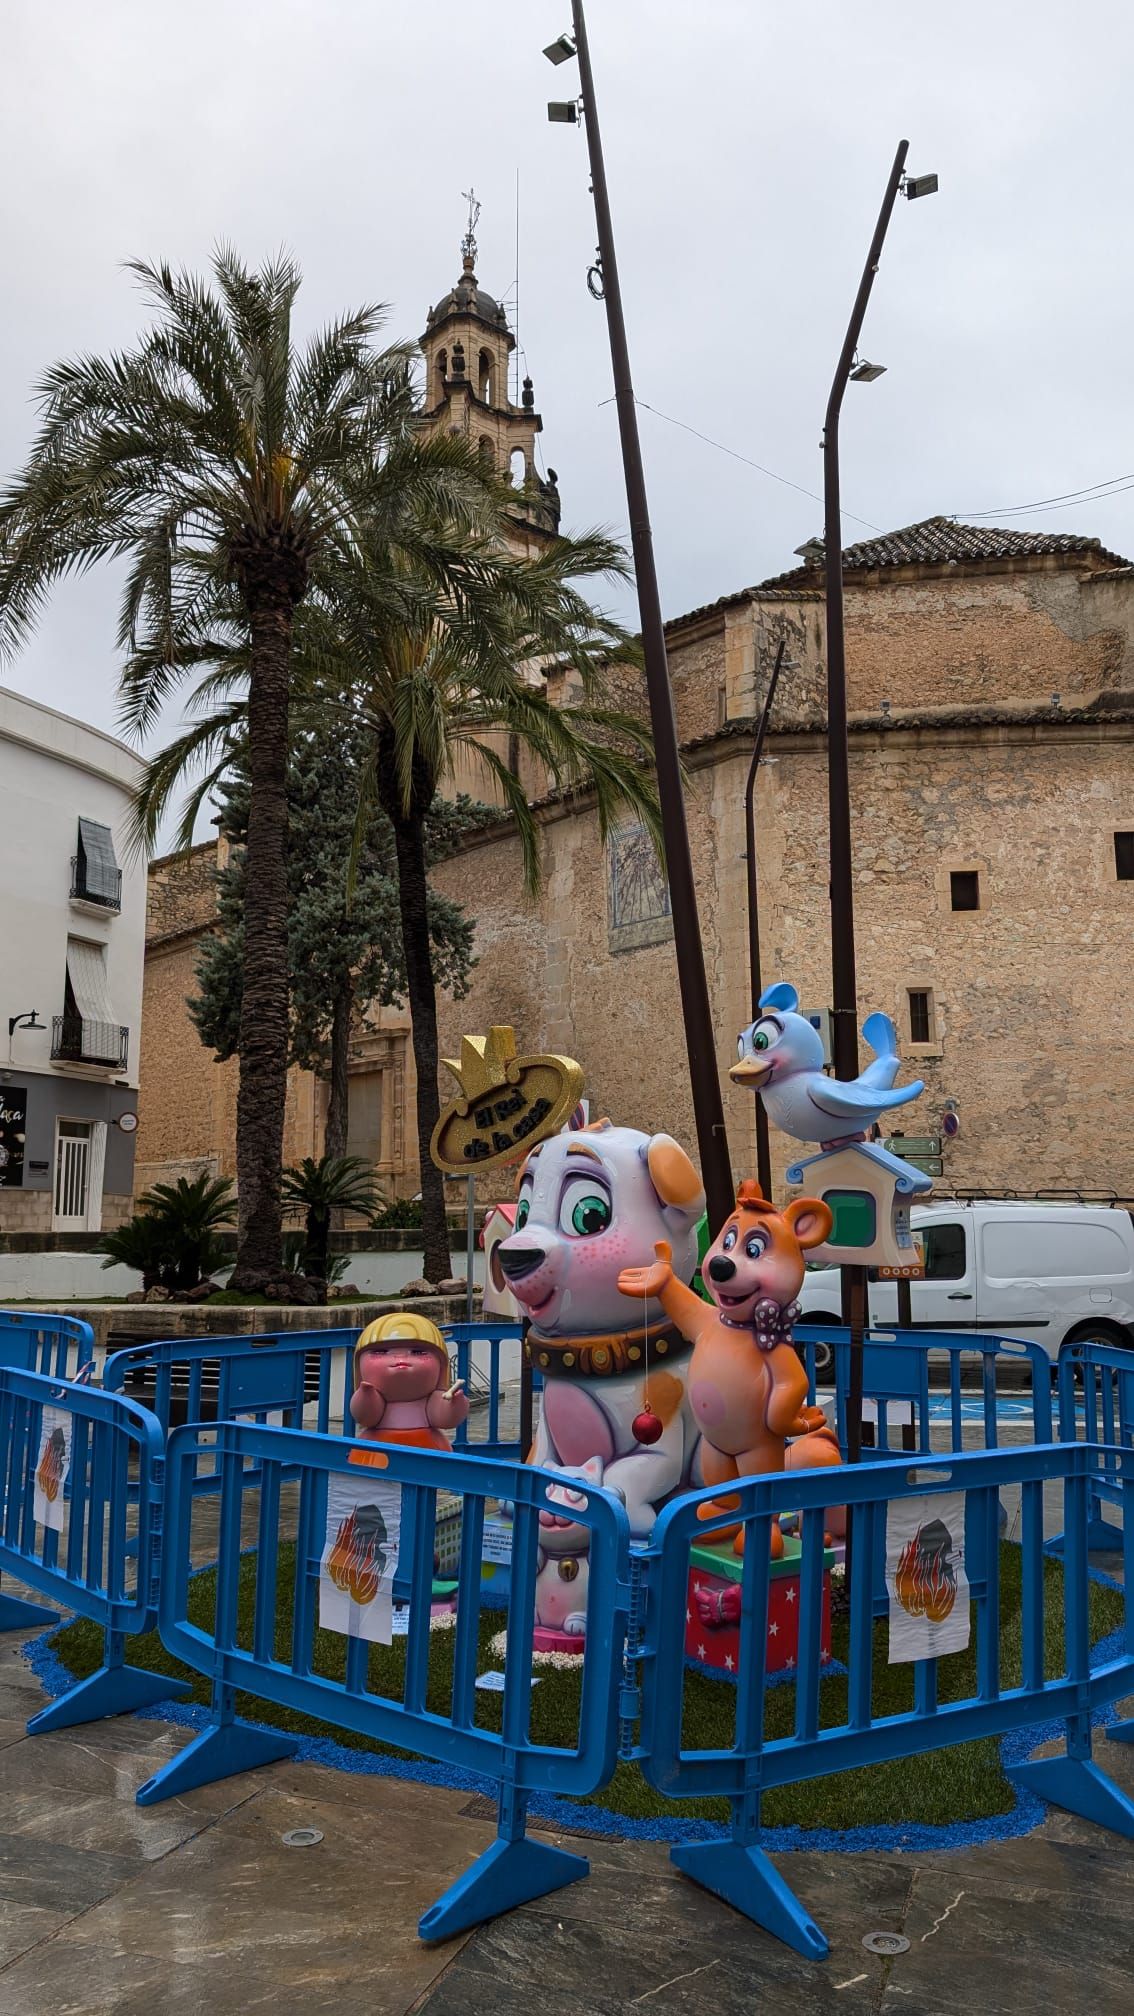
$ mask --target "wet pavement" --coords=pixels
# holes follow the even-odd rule
[[[1134,1844],[1057,1811],[1031,1836],[977,1849],[911,1855],[800,1853],[775,1859],[832,1944],[828,1961],[808,1963],[673,1870],[663,1845],[538,1832],[591,1860],[589,1878],[457,1940],[429,1949],[416,1939],[417,1918],[494,1838],[488,1803],[463,1793],[288,1761],[143,1809],[134,1804],[135,1789],[190,1739],[186,1730],[130,1716],[30,1739],[24,1729],[44,1694],[20,1653],[28,1631],[0,1635],[0,2016],[302,2016],[323,2011],[352,2016],[694,2016],[900,2011],[912,2016],[1034,2016],[1041,2010],[1118,2016],[1134,2008]],[[1098,1739],[1096,1759],[1134,1797],[1134,1747]],[[863,1937],[878,1930],[903,1936],[909,1950],[887,1960],[864,1950]],[[284,1835],[295,1828],[317,1828],[324,1838],[308,1849],[285,1846]]]

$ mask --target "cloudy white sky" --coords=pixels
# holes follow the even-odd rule
[[[802,486],[820,491],[818,441],[826,391],[894,148],[908,136],[911,170],[937,170],[940,195],[896,211],[862,346],[888,375],[849,391],[843,427],[843,492],[847,512],[886,530],[938,512],[968,515],[1078,491],[1134,470],[1129,414],[1132,288],[1125,249],[1134,197],[1134,157],[1126,140],[1134,17],[1122,1],[964,0],[926,11],[903,0],[812,0],[805,6],[770,0],[591,0],[589,16],[637,392],[642,400]],[[417,337],[427,308],[457,277],[466,187],[481,197],[479,278],[515,303],[516,178],[520,189],[519,329],[570,525],[625,524],[604,315],[585,290],[595,238],[581,133],[546,123],[545,101],[574,91],[575,66],[552,72],[539,51],[568,21],[560,0],[177,0],[7,0],[0,98],[0,193],[4,255],[0,468],[14,470],[27,450],[35,378],[57,356],[130,344],[144,309],[120,263],[138,254],[201,267],[220,238],[254,261],[286,243],[302,262],[304,325],[370,298],[388,302],[390,335]],[[821,527],[820,504],[646,412],[641,420],[664,606],[670,616],[790,565],[793,548]],[[33,643],[0,673],[3,682],[108,728],[115,723],[114,581],[104,572],[58,594]],[[1097,535],[1118,552],[1134,553],[1134,490],[1001,521]],[[848,515],[847,540],[867,529]]]

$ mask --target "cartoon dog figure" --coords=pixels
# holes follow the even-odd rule
[[[705,1484],[719,1486],[741,1477],[821,1464],[840,1461],[837,1443],[814,1410],[806,1409],[807,1376],[791,1341],[791,1326],[805,1269],[804,1250],[822,1243],[833,1229],[830,1208],[819,1200],[797,1198],[780,1213],[764,1197],[757,1182],[743,1182],[739,1188],[736,1207],[706,1255],[701,1273],[716,1307],[707,1305],[675,1276],[666,1242],[658,1241],[654,1266],[624,1270],[619,1279],[620,1290],[629,1297],[655,1297],[694,1348],[688,1378],[692,1414],[701,1433],[699,1464]],[[736,1505],[727,1499],[702,1507],[703,1519]],[[771,1533],[773,1557],[783,1554],[782,1539],[776,1522]],[[801,1437],[785,1461],[786,1442],[793,1433]],[[736,1534],[736,1552],[743,1550],[743,1528]]]
[[[585,1632],[589,1575],[589,1529],[572,1515],[587,1502],[587,1493],[571,1489],[573,1479],[591,1486],[603,1485],[603,1464],[597,1456],[578,1468],[563,1472],[564,1484],[548,1487],[547,1504],[539,1513],[539,1549],[534,1618],[538,1628],[579,1638],[580,1645]]]
[[[525,1349],[545,1380],[539,1427],[528,1459],[536,1464],[575,1470],[597,1457],[605,1486],[623,1497],[634,1538],[648,1537],[660,1506],[688,1482],[697,1435],[686,1392],[689,1343],[652,1295],[640,1294],[633,1309],[619,1291],[619,1275],[648,1261],[659,1242],[666,1242],[671,1278],[691,1280],[697,1261],[697,1225],[705,1204],[701,1180],[676,1140],[600,1122],[590,1128],[554,1136],[533,1150],[521,1174],[514,1232],[496,1248],[504,1278],[531,1321]]]

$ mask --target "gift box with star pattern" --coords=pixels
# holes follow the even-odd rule
[[[731,1538],[691,1546],[686,1615],[685,1652],[691,1658],[726,1675],[736,1676],[739,1654],[742,1559],[733,1552]],[[765,1671],[769,1673],[793,1672],[798,1659],[798,1618],[800,1583],[800,1540],[785,1537],[783,1558],[771,1562]],[[830,1572],[835,1559],[834,1550],[826,1549],[824,1559],[820,1653],[823,1661],[831,1657]]]

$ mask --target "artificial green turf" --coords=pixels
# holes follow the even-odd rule
[[[988,1738],[923,1755],[781,1787],[765,1795],[764,1824],[845,1829],[886,1823],[937,1824],[990,1817],[1012,1810],[1016,1796],[1000,1765],[998,1741]],[[682,1741],[685,1748],[727,1747],[732,1741],[737,1688],[695,1669],[686,1669]],[[651,1787],[636,1765],[622,1763],[608,1786],[584,1803],[639,1819],[686,1815],[728,1820],[725,1799],[669,1801]],[[581,1687],[580,1672],[539,1667],[539,1685],[532,1689],[531,1738],[537,1743],[575,1748]],[[276,1706],[256,1696],[237,1695],[237,1712],[252,1720],[395,1757],[416,1755]],[[1001,1686],[1020,1684],[1021,1553],[1017,1546],[1001,1544]],[[913,1668],[887,1665],[888,1623],[875,1624],[872,1709],[875,1719],[913,1706]],[[1057,1560],[1044,1563],[1046,1672],[1050,1679],[1063,1671],[1063,1569]],[[78,1679],[102,1663],[102,1633],[90,1622],[78,1619],[52,1640],[62,1664]],[[130,1662],[189,1681],[194,1701],[208,1704],[211,1684],[204,1676],[182,1667],[153,1633],[130,1641]],[[431,1634],[428,1708],[447,1718],[451,1705],[454,1632],[442,1629]],[[295,1548],[287,1542],[279,1549],[274,1657],[289,1661]],[[972,1696],[976,1677],[976,1622],[970,1647],[937,1662],[941,1702]],[[373,1692],[401,1700],[406,1640],[370,1650],[369,1685]],[[1121,1592],[1092,1581],[1088,1600],[1092,1643],[1117,1628],[1125,1614]],[[791,1684],[771,1687],[766,1695],[766,1738],[791,1736],[796,1692]],[[329,1678],[342,1678],[347,1640],[337,1633],[315,1631],[312,1671]],[[210,1569],[190,1583],[189,1621],[212,1634],[216,1581]],[[240,1645],[251,1646],[256,1557],[245,1554],[240,1563],[238,1606]],[[821,1681],[820,1726],[840,1725],[846,1717],[847,1681],[837,1674]],[[504,1624],[503,1611],[482,1612],[480,1672],[501,1667],[489,1644]],[[476,1691],[476,1726],[499,1730],[502,1704],[499,1694]],[[832,1658],[846,1662],[849,1635],[846,1619],[836,1615],[832,1627]]]

